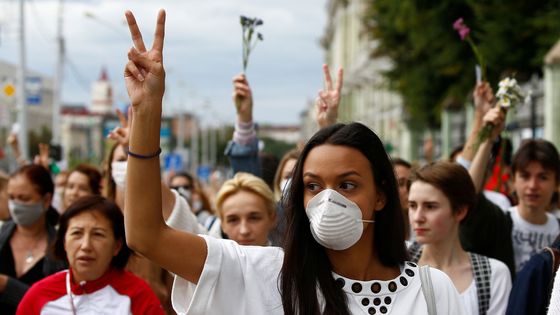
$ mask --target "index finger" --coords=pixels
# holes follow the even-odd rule
[[[156,50],[162,53],[163,49],[165,30],[165,24],[166,14],[165,10],[161,9],[158,13],[157,21],[154,39],[152,50]]]
[[[122,112],[118,109],[117,108],[116,113],[120,123],[123,128],[127,128],[128,127],[128,123],[126,118]]]
[[[131,35],[132,40],[134,45],[139,52],[145,52],[146,50],[142,37],[141,33],[138,26],[134,16],[132,12],[128,9],[125,13],[125,15],[129,28]]]
[[[326,89],[328,90],[332,90],[332,80],[330,75],[330,71],[328,66],[327,64],[323,64],[323,70],[325,79]]]

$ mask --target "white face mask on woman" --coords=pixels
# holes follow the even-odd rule
[[[111,163],[111,173],[112,177],[116,184],[119,189],[124,190],[125,190],[126,186],[126,177],[127,165],[127,161],[115,161]]]
[[[306,209],[306,213],[310,221],[311,232],[316,241],[323,246],[335,250],[343,250],[352,246],[361,238],[363,231],[363,222],[373,223],[373,220],[363,220],[361,211],[357,204],[342,195],[336,191],[331,189],[325,189],[312,198],[308,203]]]
[[[12,220],[17,224],[23,226],[28,226],[34,224],[38,220],[45,209],[44,208],[42,203],[25,204],[9,200],[8,203],[9,210]]]

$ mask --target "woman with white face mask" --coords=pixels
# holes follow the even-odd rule
[[[157,262],[164,268],[196,285],[194,293],[187,288],[176,288],[173,293],[173,306],[178,313],[209,314],[463,314],[458,295],[450,280],[443,272],[429,268],[420,269],[415,263],[406,262],[407,254],[404,242],[404,224],[393,168],[381,141],[370,129],[359,123],[333,125],[319,131],[305,146],[295,168],[287,203],[287,235],[284,250],[278,247],[242,246],[234,242],[175,230],[166,225],[161,215],[160,165],[158,160],[163,95],[165,88],[165,74],[162,61],[165,15],[163,10],[159,12],[153,47],[147,50],[132,12],[127,12],[126,16],[135,46],[129,51],[125,77],[133,113],[129,150],[135,154],[129,154],[125,211],[125,225],[128,245],[134,250]],[[341,79],[334,90],[329,76],[327,87],[330,92],[337,93],[341,91]]]
[[[50,258],[46,253],[49,246],[54,240],[55,234],[55,226],[58,219],[58,213],[51,206],[51,201],[54,189],[54,184],[48,171],[40,165],[28,165],[22,167],[10,176],[7,189],[9,210],[11,218],[2,227],[0,231],[0,309],[3,314],[14,314],[21,298],[32,284],[49,275],[63,269],[65,265]]]
[[[111,148],[105,164],[103,184],[103,196],[113,201],[122,209],[124,209],[124,194],[126,183],[127,155],[122,144],[116,141]]]

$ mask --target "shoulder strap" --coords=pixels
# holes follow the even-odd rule
[[[427,305],[428,315],[437,315],[437,311],[436,306],[434,290],[431,277],[430,268],[427,264],[423,266],[419,267],[419,273],[421,284],[422,291],[426,300]]]
[[[552,267],[549,288],[549,292],[553,291],[552,290],[553,284],[557,270],[558,270],[560,263],[560,250],[554,247],[545,247],[544,250],[549,252],[551,255],[552,260],[551,269]]]
[[[479,315],[485,315],[488,309],[490,304],[491,294],[491,268],[490,263],[488,257],[480,255],[473,253],[469,253],[470,255],[472,270],[476,285],[478,302],[479,310]]]

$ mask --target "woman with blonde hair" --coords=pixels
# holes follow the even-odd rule
[[[227,238],[234,240],[240,244],[245,245],[257,245],[264,246],[269,245],[268,235],[275,224],[276,217],[274,195],[266,183],[260,178],[248,173],[238,172],[234,177],[223,184],[217,195],[216,200],[217,215],[223,232]]]

